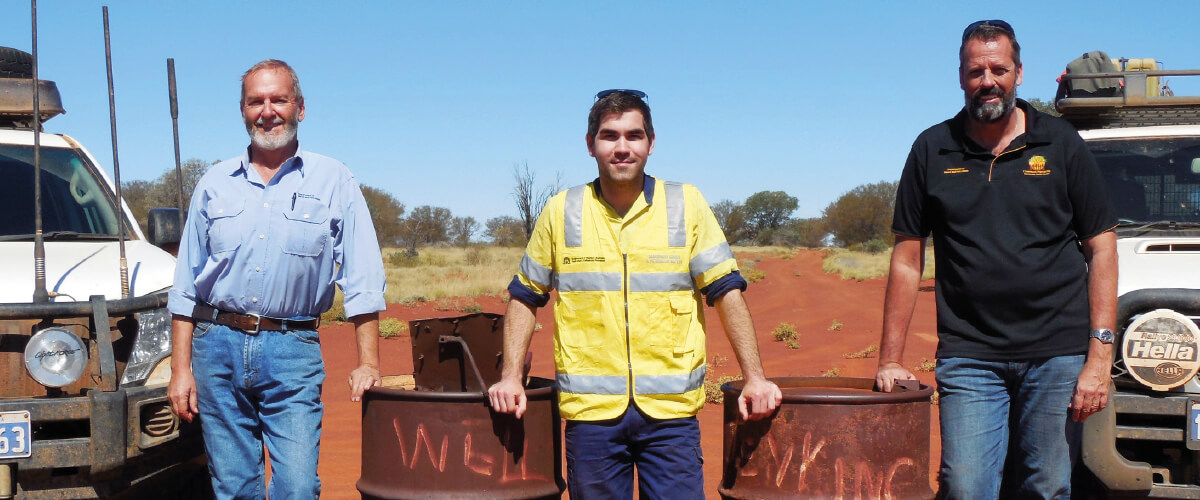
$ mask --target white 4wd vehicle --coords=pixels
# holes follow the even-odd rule
[[[1118,216],[1119,300],[1113,371],[1114,387],[1108,407],[1085,421],[1082,463],[1086,470],[1076,472],[1076,497],[1145,498],[1200,498],[1200,381],[1196,378],[1200,362],[1200,182],[1200,96],[1160,95],[1158,78],[1200,75],[1198,70],[1151,70],[1147,71],[1120,71],[1064,77],[1119,80],[1122,86],[1109,97],[1066,97],[1056,102],[1064,117],[1074,123],[1094,154],[1104,176]]]
[[[184,425],[171,413],[165,392],[170,373],[170,315],[165,308],[175,265],[173,256],[146,239],[127,207],[116,198],[112,184],[91,155],[70,136],[42,132],[35,150],[34,132],[44,120],[63,112],[55,83],[39,82],[40,120],[34,120],[32,79],[20,74],[25,53],[0,46],[0,368],[0,498],[177,498],[185,484],[180,474],[193,481],[185,495],[204,496],[203,449],[197,426]],[[34,175],[35,155],[40,166],[40,199],[45,261],[46,300],[35,300],[35,204]],[[162,247],[178,243],[178,211],[166,210],[150,216]],[[124,219],[129,297],[123,297],[119,267],[119,222]]]

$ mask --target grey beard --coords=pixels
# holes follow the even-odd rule
[[[1006,117],[1012,111],[1015,106],[1016,95],[1015,91],[1011,93],[1003,96],[999,102],[991,103],[979,103],[971,96],[966,96],[966,105],[969,115],[975,120],[986,123],[994,123],[999,121]]]
[[[274,151],[290,145],[297,135],[298,123],[289,123],[284,124],[281,133],[272,134],[268,136],[258,129],[251,123],[247,123],[247,130],[249,134],[253,145],[257,148],[268,151]]]

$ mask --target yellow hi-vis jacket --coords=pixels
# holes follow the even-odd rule
[[[658,419],[686,417],[697,413],[704,403],[705,341],[703,306],[699,290],[737,269],[735,258],[713,214],[700,192],[692,185],[652,180],[653,185],[622,219],[601,198],[592,184],[573,187],[550,198],[540,216],[516,275],[523,285],[542,295],[558,289],[555,305],[555,356],[561,416],[570,420],[598,421],[622,416],[631,398],[644,413]],[[636,233],[627,243],[627,252],[623,254],[612,222],[628,224],[635,222]]]

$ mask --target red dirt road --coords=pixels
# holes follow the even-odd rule
[[[873,354],[865,359],[844,359],[843,354],[858,352],[879,341],[885,278],[855,282],[821,271],[821,251],[803,250],[790,260],[764,256],[755,266],[766,272],[766,278],[750,286],[746,295],[755,323],[764,366],[768,377],[816,376],[835,368],[842,377],[874,377],[877,356]],[[361,405],[350,402],[346,378],[358,361],[350,324],[322,327],[321,337],[327,373],[323,396],[325,408],[319,470],[323,485],[323,499],[359,499],[355,484],[361,473]],[[923,292],[918,299],[903,364],[911,369],[926,359],[933,360],[936,343],[934,301],[932,293]],[[700,413],[704,457],[705,490],[710,498],[716,498],[721,477],[723,413],[719,405],[707,405]],[[710,377],[741,374],[714,309],[706,309]],[[553,324],[551,306],[538,311],[538,321],[544,327],[535,333],[531,348],[535,357],[530,375],[553,378],[552,334]],[[413,373],[408,337],[380,340],[382,370],[385,375]],[[414,307],[392,304],[382,316],[407,321],[424,318],[462,315],[457,310],[439,311],[430,303]],[[801,348],[793,350],[772,338],[771,331],[783,321],[795,325]],[[935,469],[940,452],[935,405],[932,417],[930,458]],[[505,305],[499,298],[481,297],[473,300],[486,312],[503,313]],[[916,372],[923,384],[933,385],[933,372]],[[830,330],[835,321],[842,325],[840,329]]]

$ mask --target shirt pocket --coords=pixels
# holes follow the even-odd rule
[[[300,256],[318,256],[323,251],[330,234],[327,222],[329,218],[329,208],[319,200],[307,198],[298,198],[290,210],[284,211],[285,222],[282,249],[285,253]]]
[[[671,348],[673,354],[684,354],[692,350],[686,348],[686,342],[691,325],[696,306],[695,298],[691,295],[682,296],[672,295],[657,309],[660,315],[657,320],[661,322],[653,327],[660,333],[651,336],[651,345]]]
[[[209,221],[208,236],[210,253],[216,255],[237,249],[241,244],[245,230],[240,220],[244,209],[244,200],[239,198],[214,198],[209,201],[206,211]]]

